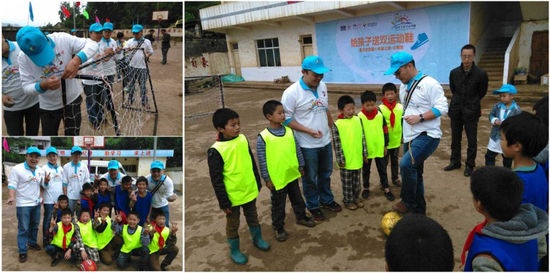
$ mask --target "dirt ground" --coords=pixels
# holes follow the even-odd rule
[[[384,213],[390,211],[393,203],[399,201],[400,188],[391,185],[391,190],[397,197],[395,202],[387,201],[379,185],[377,171],[372,167],[371,196],[365,202],[365,208],[352,211],[346,209],[338,213],[325,211],[327,219],[313,228],[297,225],[288,202],[285,228],[290,235],[286,242],[277,242],[272,231],[269,190],[264,186],[257,199],[258,212],[264,238],[271,244],[271,250],[263,252],[253,246],[245,220],[241,219],[240,235],[241,239],[241,249],[249,258],[247,265],[236,265],[231,261],[225,235],[225,217],[218,205],[209,177],[206,152],[215,139],[216,134],[211,124],[211,114],[201,118],[185,120],[185,271],[384,271],[384,246],[386,238],[380,227],[380,221]],[[443,138],[437,150],[425,163],[424,179],[427,204],[427,215],[442,224],[452,238],[455,257],[455,270],[458,270],[463,243],[468,233],[474,225],[482,221],[482,216],[474,211],[469,187],[469,179],[463,176],[464,166],[459,170],[445,172],[441,169],[449,163],[450,149],[450,121],[448,117],[442,117]],[[261,112],[262,103],[270,99],[280,100],[283,91],[268,91],[256,89],[241,90],[225,88],[225,105],[239,112],[242,132],[247,136],[255,153],[257,134],[268,124]],[[485,100],[478,130],[478,149],[476,165],[483,166],[490,127],[487,117],[494,100]],[[205,102],[216,97],[211,91],[185,96],[185,117],[206,107]],[[336,166],[331,177],[332,188],[336,201],[342,203],[342,191],[339,172]],[[333,116],[337,115],[336,101],[341,94],[328,93]],[[463,160],[465,159],[466,143],[465,135],[462,142]],[[532,104],[523,103],[521,108],[530,112]],[[498,156],[497,165],[503,164]],[[353,98],[360,97],[354,93]]]
[[[183,86],[182,75],[183,43],[179,42],[176,44],[172,44],[168,54],[168,60],[166,65],[161,65],[162,55],[160,46],[154,47],[154,53],[150,60],[149,66],[152,83],[155,94],[159,116],[158,115],[157,135],[162,136],[181,136],[182,132],[182,109],[183,101],[182,94]],[[80,135],[94,135],[98,133],[91,128],[87,116],[84,92],[82,96],[83,101],[81,106],[81,110],[83,117],[81,128]],[[155,119],[154,114],[147,114],[146,119],[139,131],[144,135],[153,135],[153,131]],[[103,126],[102,134],[108,136],[115,136],[114,130],[109,128],[110,124]],[[3,136],[8,136],[4,121],[2,118],[2,128]],[[59,135],[64,135],[62,122],[60,126]],[[153,108],[151,94],[149,94],[151,106]],[[111,115],[107,115],[109,120]],[[41,135],[41,129],[38,134]]]
[[[2,208],[2,271],[78,271],[79,269],[72,264],[63,261],[54,267],[50,267],[51,257],[45,252],[42,243],[42,221],[40,224],[38,235],[38,244],[43,247],[42,251],[28,250],[28,260],[24,263],[19,263],[18,258],[17,235],[17,223],[16,210],[15,206],[4,204],[8,198],[7,185],[2,185],[2,197],[3,201]],[[183,243],[182,202],[182,197],[179,195],[177,200],[170,204],[170,220],[178,225],[179,230],[178,235],[177,245],[180,251],[172,263],[168,268],[169,271],[182,271],[183,261]],[[108,266],[101,263],[97,263],[99,271],[119,271],[115,264]],[[124,271],[136,271],[135,267],[130,266]],[[138,257],[133,257],[134,262]],[[40,214],[43,215],[43,208]],[[160,259],[164,259],[164,254]]]

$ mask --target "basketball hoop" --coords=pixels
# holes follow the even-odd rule
[[[91,150],[92,146],[93,148],[95,143],[95,138],[93,137],[88,137],[84,136],[83,139],[83,143],[87,150]]]
[[[157,17],[157,21],[162,21],[163,20],[163,16],[162,15],[158,15]]]

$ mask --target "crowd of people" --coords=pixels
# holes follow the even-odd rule
[[[116,40],[111,37],[115,25],[109,21],[102,24],[97,22],[90,25],[88,39],[62,32],[44,33],[38,27],[30,26],[23,27],[17,32],[16,41],[2,40],[3,71],[2,84],[2,100],[7,133],[13,136],[38,135],[40,124],[42,128],[42,135],[56,136],[63,120],[65,135],[79,135],[82,123],[81,106],[83,100],[81,94],[84,93],[88,119],[93,129],[99,130],[106,119],[104,109],[111,114],[114,127],[118,128],[113,97],[113,83],[122,80],[124,89],[128,94],[128,99],[123,103],[130,108],[135,101],[134,95],[136,80],[140,87],[140,106],[148,110],[150,109],[146,86],[149,74],[146,68],[146,62],[153,53],[152,41],[143,38],[143,26],[138,24],[132,26],[132,38],[125,40],[122,32],[117,33]],[[170,35],[162,28],[162,64],[167,64],[167,54],[170,47]],[[84,74],[92,78],[77,79],[77,73]]]
[[[131,264],[135,265],[137,270],[166,270],[179,252],[177,244],[178,225],[170,221],[169,203],[176,200],[173,181],[163,172],[164,164],[159,161],[153,161],[150,166],[150,174],[136,179],[121,174],[119,170],[120,163],[116,160],[109,161],[107,173],[91,178],[89,171],[81,161],[82,150],[78,145],[71,148],[70,161],[63,166],[59,165],[59,155],[56,148],[51,146],[46,149],[47,165],[38,166],[42,151],[32,145],[27,149],[24,162],[13,167],[8,177],[9,205],[16,205],[18,228],[17,239],[19,262],[24,264],[29,258],[28,250],[38,251],[44,248],[45,252],[51,256],[51,267],[56,266],[62,259],[79,266],[83,261],[110,265],[114,262],[119,269],[127,268]],[[42,248],[38,241],[38,229],[42,220]],[[139,257],[131,263],[131,256]],[[160,255],[166,255],[162,262]],[[43,205],[43,216],[40,212]]]
[[[404,216],[391,233],[386,243],[386,269],[392,271],[453,271],[454,257],[451,240],[443,226],[426,216],[427,205],[424,189],[424,163],[438,148],[442,136],[441,117],[450,114],[453,134],[451,163],[444,171],[460,168],[460,138],[464,127],[468,136],[468,154],[464,175],[469,178],[475,209],[487,219],[474,228],[466,238],[460,268],[467,270],[512,270],[529,271],[547,268],[548,199],[548,123],[538,116],[547,114],[547,97],[541,100],[542,105],[546,99],[546,112],[536,111],[537,115],[519,110],[512,96],[518,92],[513,85],[506,84],[492,93],[500,97],[489,118],[493,127],[486,159],[487,166],[475,169],[475,153],[471,150],[477,148],[477,121],[480,116],[480,101],[487,91],[487,74],[474,64],[475,46],[466,44],[461,51],[462,65],[450,72],[452,97],[450,109],[441,84],[437,80],[419,71],[412,55],[403,51],[391,54],[390,67],[384,74],[394,76],[401,81],[399,88],[390,82],[381,87],[382,103],[378,106],[376,92],[368,90],[360,94],[361,108],[357,113],[354,98],[344,94],[337,101],[339,113],[335,120],[330,112],[326,84],[322,81],[324,74],[330,71],[319,56],[307,56],[302,63],[302,77],[284,91],[281,101],[271,100],[264,104],[263,113],[270,125],[259,133],[256,146],[258,166],[247,138],[241,131],[239,113],[227,108],[217,109],[211,122],[219,135],[207,154],[210,177],[220,208],[227,218],[226,233],[232,261],[238,264],[247,264],[247,256],[240,251],[239,228],[242,208],[255,246],[266,252],[272,247],[262,236],[256,205],[256,199],[264,181],[271,194],[271,217],[275,240],[282,242],[290,236],[284,228],[286,198],[287,194],[298,224],[311,228],[325,219],[323,209],[338,212],[342,210],[331,189],[333,153],[340,170],[344,206],[351,211],[361,208],[369,196],[370,166],[374,158],[385,197],[391,202],[396,198],[389,188],[387,166],[391,161],[391,183],[401,188],[400,199],[391,208]],[[506,167],[494,167],[496,154],[502,154]],[[303,197],[298,182],[301,177]],[[403,146],[401,160],[398,153]]]

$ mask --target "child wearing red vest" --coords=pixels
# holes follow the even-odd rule
[[[253,155],[245,135],[240,134],[240,122],[238,113],[228,108],[217,109],[213,116],[213,124],[218,132],[218,138],[208,151],[208,163],[211,181],[220,206],[227,218],[226,231],[227,240],[230,246],[230,257],[236,264],[243,264],[247,263],[247,258],[240,250],[239,236],[238,231],[240,223],[240,211],[242,207],[255,246],[264,251],[269,250],[270,245],[263,240],[256,207],[256,201],[261,185],[260,178]]]
[[[79,254],[85,256],[86,254],[83,248],[81,249],[75,247],[77,236],[76,236],[79,232],[71,221],[72,217],[70,209],[64,209],[61,214],[61,221],[57,222],[56,217],[51,219],[50,223],[50,227],[48,231],[52,236],[51,244],[46,246],[45,250],[52,258],[51,266],[56,266],[63,257],[66,260],[74,260]]]
[[[153,232],[149,246],[149,258],[151,270],[158,271],[166,271],[168,267],[177,255],[179,253],[179,249],[176,245],[177,239],[176,235],[178,230],[178,225],[172,222],[169,229],[165,224],[166,218],[162,211],[158,211],[153,217],[151,224]],[[166,255],[166,256],[159,266],[160,255]]]

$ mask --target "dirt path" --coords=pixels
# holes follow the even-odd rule
[[[263,187],[257,200],[258,212],[264,238],[273,246],[269,252],[263,252],[253,247],[244,218],[240,222],[241,249],[249,258],[249,263],[241,266],[234,264],[229,257],[225,234],[225,216],[219,209],[209,178],[206,152],[215,139],[215,131],[211,124],[211,115],[185,121],[185,197],[185,271],[384,271],[384,251],[385,237],[380,228],[380,221],[384,213],[390,210],[393,203],[386,200],[380,188],[376,171],[372,169],[371,196],[365,203],[365,208],[352,211],[345,209],[339,213],[326,212],[327,220],[310,229],[296,224],[288,202],[285,228],[290,235],[286,242],[276,242],[271,225],[269,190]],[[441,169],[449,163],[450,149],[450,121],[446,116],[442,120],[443,137],[437,151],[425,163],[425,195],[427,202],[427,215],[441,223],[449,233],[453,242],[455,257],[455,270],[459,266],[462,247],[468,233],[474,225],[483,219],[474,209],[469,188],[469,179],[463,176],[463,169],[447,172]],[[261,112],[262,103],[270,99],[280,100],[283,91],[241,90],[226,88],[225,97],[226,106],[239,112],[242,127],[241,132],[246,135],[255,153],[256,136],[267,124]],[[478,131],[478,151],[476,165],[483,166],[489,132],[489,124],[487,118],[491,105],[485,103]],[[207,92],[185,96],[186,116],[198,110],[213,94]],[[334,169],[331,182],[336,201],[341,203],[342,195],[339,171]],[[332,114],[336,116],[336,102],[340,94],[329,94]],[[398,198],[400,189],[392,185],[391,190]],[[465,158],[466,140],[464,135],[463,142],[463,161]],[[530,110],[532,105],[521,104],[522,109]]]

